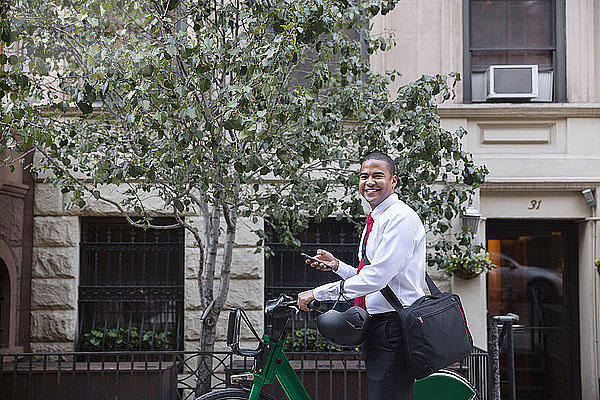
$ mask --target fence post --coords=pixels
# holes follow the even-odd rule
[[[499,336],[497,323],[493,317],[488,315],[488,345],[489,367],[489,382],[491,383],[489,386],[489,400],[500,400],[500,377],[499,354]]]
[[[497,381],[493,380],[493,385],[500,383],[499,374],[499,344],[506,335],[507,343],[508,357],[507,355],[508,367],[509,395],[509,400],[516,400],[516,390],[515,367],[514,352],[513,329],[513,323],[519,320],[519,316],[509,312],[507,315],[501,316],[493,316],[494,323],[492,325],[496,332],[496,347],[497,351],[494,358],[498,361],[498,372]],[[502,331],[498,336],[497,323],[502,323],[503,325]],[[500,400],[500,391],[498,387],[498,395],[497,399]]]

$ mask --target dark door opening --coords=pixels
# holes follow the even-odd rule
[[[9,334],[10,312],[11,305],[10,302],[10,281],[7,267],[3,259],[0,257],[0,348],[7,348],[9,344]]]
[[[577,232],[575,223],[559,221],[487,220],[487,245],[492,261],[499,267],[488,274],[488,309],[491,315],[501,315],[511,312],[519,315],[520,319],[514,334],[517,394],[519,400],[544,400],[581,399],[580,388],[578,309]],[[501,379],[506,380],[506,359],[501,359]],[[502,398],[508,395],[506,383],[502,384]]]

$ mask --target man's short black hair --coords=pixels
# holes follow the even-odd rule
[[[392,176],[396,175],[395,174],[395,164],[393,159],[383,152],[375,151],[365,156],[361,162],[361,166],[365,161],[372,160],[382,161],[388,164],[388,168]]]

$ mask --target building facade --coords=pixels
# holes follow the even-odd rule
[[[468,132],[464,144],[477,162],[486,165],[490,172],[475,202],[482,215],[478,237],[486,245],[498,269],[471,282],[453,278],[452,287],[462,295],[477,345],[485,347],[487,313],[498,315],[512,312],[520,315],[515,338],[518,398],[598,398],[599,358],[599,272],[594,266],[600,250],[597,197],[600,184],[600,1],[433,0],[421,1],[401,1],[392,13],[375,21],[375,32],[393,31],[397,46],[383,56],[373,57],[372,64],[379,71],[395,69],[405,74],[399,84],[418,78],[422,74],[460,72],[462,76],[455,101],[440,106],[439,113],[446,128],[465,127]]]
[[[519,399],[593,399],[599,397],[600,273],[593,264],[600,255],[598,201],[600,186],[600,0],[402,0],[392,13],[374,18],[373,34],[393,31],[396,46],[384,54],[373,54],[370,64],[379,72],[395,69],[404,73],[396,86],[426,74],[461,72],[456,99],[438,108],[446,129],[466,128],[465,146],[479,164],[485,164],[491,172],[472,204],[482,213],[478,234],[499,269],[471,280],[452,278],[443,285],[461,294],[476,346],[487,349],[487,316],[512,312],[520,315],[515,337]],[[196,349],[202,313],[197,285],[198,250],[191,236],[181,232],[166,236],[142,236],[127,228],[114,207],[94,201],[82,209],[67,209],[68,198],[50,184],[34,182],[20,169],[15,175],[0,170],[0,345],[3,351],[71,351],[94,347],[93,331],[109,326],[116,330],[134,327],[140,332],[164,333],[163,349]],[[256,238],[251,229],[263,226],[243,220],[237,233],[228,306],[243,306],[256,326],[262,326],[262,311],[266,289],[276,264],[255,251]],[[216,348],[224,348],[226,314],[221,317]],[[105,188],[106,193],[118,197],[118,188]],[[158,344],[139,341],[136,345],[157,348]],[[335,243],[344,244],[343,229]],[[167,273],[158,269],[169,264]],[[155,255],[144,260],[143,254]]]

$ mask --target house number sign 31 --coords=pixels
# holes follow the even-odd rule
[[[530,200],[528,210],[539,210],[541,205],[542,201],[541,199],[537,200]]]

